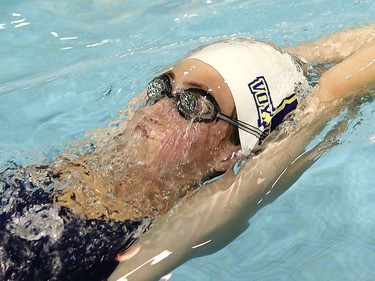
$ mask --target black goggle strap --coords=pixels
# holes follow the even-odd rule
[[[240,120],[230,117],[219,112],[218,112],[216,116],[217,118],[227,122],[237,127],[242,130],[255,136],[261,141],[263,141],[268,135],[268,130],[263,131],[263,132],[258,128],[249,124],[246,123]]]

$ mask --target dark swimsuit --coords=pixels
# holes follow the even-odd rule
[[[31,280],[41,281],[46,280],[105,280],[116,266],[115,256],[121,248],[134,241],[133,233],[142,223],[129,221],[119,222],[104,220],[82,219],[65,208],[57,209],[54,205],[49,192],[44,190],[52,190],[53,180],[48,175],[48,167],[33,167],[43,174],[37,179],[31,179],[23,167],[13,167],[0,172],[0,280],[16,281]]]

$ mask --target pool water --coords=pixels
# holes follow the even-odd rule
[[[317,0],[311,1],[283,0],[245,1],[232,0],[138,1],[105,0],[59,1],[31,0],[27,1],[2,1],[0,12],[0,74],[0,168],[14,162],[20,164],[52,159],[73,141],[82,138],[86,131],[106,126],[119,117],[119,112],[162,67],[171,64],[190,50],[205,43],[232,36],[253,37],[283,46],[312,40],[343,28],[375,22],[375,2],[370,0]],[[337,120],[348,118],[347,129],[338,136],[336,145],[325,153],[288,191],[249,220],[250,227],[232,243],[217,253],[192,260],[173,271],[171,280],[375,280],[375,177],[374,173],[375,139],[375,100],[368,97],[355,112],[345,111]],[[323,138],[324,132],[317,139]]]

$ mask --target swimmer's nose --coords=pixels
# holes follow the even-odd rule
[[[165,119],[169,119],[175,115],[177,110],[173,104],[174,100],[169,98],[165,98],[150,106],[146,108],[145,109],[144,114],[145,118],[155,122],[158,122]]]

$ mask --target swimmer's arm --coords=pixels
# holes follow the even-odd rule
[[[288,47],[284,48],[287,52],[296,54],[304,58],[309,61],[323,61],[335,63],[340,62],[351,55],[364,46],[370,44],[371,42],[375,42],[375,24],[358,27],[341,31],[328,36],[321,37],[315,41],[304,43],[295,47]]]
[[[355,53],[340,63],[336,65],[323,74],[319,81],[319,89],[318,93],[320,102],[325,103],[342,99],[366,89],[371,89],[375,87],[375,41],[363,47]]]

